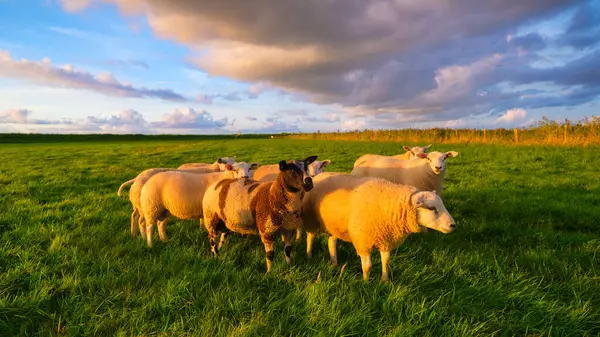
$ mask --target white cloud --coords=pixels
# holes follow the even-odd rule
[[[512,109],[507,111],[500,117],[497,120],[498,123],[510,124],[515,123],[515,122],[524,120],[526,118],[527,114],[526,110],[519,108],[515,109]]]
[[[176,109],[170,113],[164,114],[162,122],[153,122],[152,125],[159,128],[172,129],[208,129],[226,126],[228,121],[227,117],[219,119],[214,119],[212,115],[205,111],[197,111],[192,108],[184,108],[182,109]]]
[[[113,74],[107,73],[102,73],[95,76],[87,72],[76,70],[73,65],[68,64],[61,67],[53,65],[49,58],[45,58],[41,61],[32,61],[24,59],[19,60],[13,59],[12,55],[6,51],[0,50],[0,76],[26,80],[32,83],[48,86],[54,86],[93,91],[106,95],[120,97],[155,98],[170,101],[185,101],[189,100],[182,95],[168,89],[151,89],[134,87],[130,84],[117,80]]]

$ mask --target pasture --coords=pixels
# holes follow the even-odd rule
[[[411,144],[278,139],[220,139],[206,140],[165,140],[0,144],[0,336],[51,335],[287,336],[365,336],[598,335],[600,331],[600,153],[598,148],[456,144],[434,144],[431,151],[459,151],[459,156],[448,161],[443,200],[458,225],[456,231],[447,235],[437,232],[415,234],[391,254],[392,283],[380,283],[379,253],[374,252],[370,282],[362,282],[360,260],[349,243],[338,242],[338,260],[346,269],[330,267],[325,236],[316,239],[313,260],[307,261],[305,238],[293,246],[291,267],[285,264],[281,240],[277,242],[273,273],[265,274],[264,249],[258,237],[231,235],[216,260],[211,255],[206,231],[195,221],[171,219],[167,225],[168,243],[157,241],[151,250],[140,237],[132,239],[129,225],[131,208],[127,195],[117,198],[116,191],[122,183],[149,167],[176,167],[185,162],[213,162],[217,157],[236,155],[238,160],[266,164],[314,155],[333,161],[326,171],[350,171],[355,159],[365,153],[402,154],[401,146]]]

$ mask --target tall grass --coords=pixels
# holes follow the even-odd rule
[[[506,145],[516,144],[537,145],[583,145],[600,144],[600,117],[592,116],[591,118],[587,118],[574,122],[567,119],[563,122],[556,122],[545,117],[540,121],[528,127],[509,129],[502,128],[489,130],[485,129],[457,129],[443,128],[417,129],[411,128],[396,130],[371,130],[325,133],[305,133],[288,135],[290,138],[310,140],[339,140],[362,141],[398,141],[416,143],[442,143],[446,144],[461,143],[501,144]]]

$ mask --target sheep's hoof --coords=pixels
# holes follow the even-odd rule
[[[291,258],[286,257],[285,260],[288,265],[290,265],[292,261]]]
[[[334,267],[338,266],[338,264],[337,259],[332,258],[330,261],[330,265]]]
[[[381,281],[381,283],[389,283],[390,279],[389,281],[389,277],[385,276],[382,276]]]

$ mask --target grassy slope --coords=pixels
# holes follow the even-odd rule
[[[330,171],[349,171],[358,155],[365,153],[398,153],[399,144],[273,140],[216,140],[208,141],[35,144],[0,145],[0,335],[37,334],[135,335],[139,334],[200,335],[431,335],[505,335],[524,334],[595,335],[600,333],[600,226],[598,149],[459,145],[435,146],[435,150],[459,150],[460,156],[450,161],[444,196],[446,206],[457,221],[458,231],[447,236],[436,232],[413,236],[392,254],[393,284],[380,284],[379,254],[375,254],[370,283],[361,282],[360,261],[349,243],[339,243],[339,262],[349,264],[339,281],[339,268],[329,268],[325,237],[318,239],[314,261],[305,260],[305,241],[293,249],[294,266],[286,267],[280,242],[277,248],[274,273],[265,276],[264,250],[258,238],[247,239],[232,235],[218,260],[210,258],[206,232],[194,221],[173,220],[166,226],[171,241],[148,250],[140,238],[133,240],[129,233],[130,202],[115,195],[119,185],[147,167],[174,167],[184,162],[211,161],[218,156],[237,155],[238,159],[266,163],[314,154],[333,161]],[[321,271],[321,283],[314,282]]]

